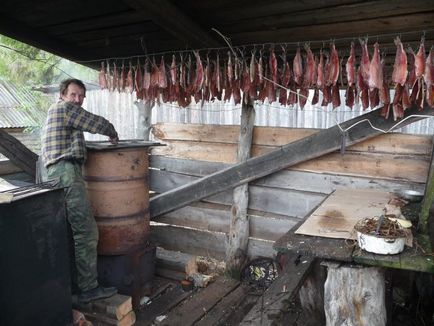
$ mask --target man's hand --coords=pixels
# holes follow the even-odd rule
[[[115,136],[109,138],[110,143],[114,145],[117,145],[119,141],[118,135],[117,132]]]

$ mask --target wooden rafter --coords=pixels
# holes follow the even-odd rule
[[[156,24],[187,44],[191,46],[208,47],[215,47],[221,45],[211,35],[192,20],[177,7],[167,0],[125,0],[125,2],[137,11],[141,11],[152,17],[155,24]]]
[[[85,57],[86,57],[84,51],[76,52],[72,50],[75,46],[57,39],[47,37],[47,35],[38,32],[30,27],[27,26],[23,23],[0,14],[0,29],[3,34],[14,39],[16,39],[40,49],[44,49],[44,50],[59,56],[72,60],[80,60]]]

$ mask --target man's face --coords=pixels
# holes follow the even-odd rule
[[[62,100],[66,102],[70,102],[79,106],[81,106],[84,100],[85,96],[85,90],[79,86],[73,83],[72,83],[70,84],[69,84],[66,90],[65,94],[61,95]]]

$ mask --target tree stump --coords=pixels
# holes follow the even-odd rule
[[[385,301],[385,283],[384,270],[376,267],[365,267],[350,265],[327,264],[328,268],[327,278],[324,287],[324,306],[326,318],[326,325],[331,326],[343,325],[348,326],[385,326],[387,319]]]

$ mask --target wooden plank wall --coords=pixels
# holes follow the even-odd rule
[[[273,256],[272,243],[315,208],[330,192],[340,187],[381,189],[392,191],[402,188],[409,188],[423,190],[427,175],[432,141],[432,137],[428,136],[397,134],[387,134],[347,148],[344,155],[333,153],[278,172],[251,183],[249,189],[250,193],[249,214],[251,223],[250,228],[249,254],[252,258],[258,256]],[[239,127],[226,125],[156,124],[153,129],[154,137],[168,146],[152,148],[150,162],[150,189],[158,194],[185,184],[235,163]],[[179,251],[190,254],[208,256],[220,259],[224,258],[226,237],[229,230],[232,191],[226,191],[162,216],[151,227],[153,240],[165,249]],[[316,132],[314,129],[296,129],[272,127],[254,127],[252,155],[255,156]]]

